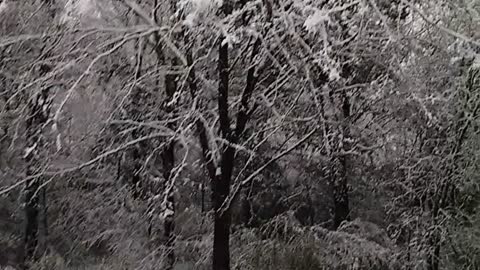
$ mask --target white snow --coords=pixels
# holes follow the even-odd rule
[[[0,13],[1,13],[8,8],[8,3],[7,5],[6,0],[3,0],[0,4]]]
[[[186,10],[188,14],[185,18],[184,23],[185,25],[192,26],[196,25],[196,23],[200,21],[201,17],[205,16],[213,9],[219,7],[223,4],[223,0],[184,0],[179,3],[180,8]]]
[[[308,16],[304,23],[304,26],[307,31],[312,32],[316,32],[317,25],[318,26],[324,26],[325,22],[329,22],[330,20],[328,13],[324,10],[317,9],[312,15]]]

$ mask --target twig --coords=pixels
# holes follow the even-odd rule
[[[271,164],[289,153],[302,144],[312,136],[319,128],[315,128],[301,139],[289,148],[273,157],[267,162],[251,174],[248,177],[235,187],[235,189],[227,201],[226,199],[220,208],[221,212],[222,216],[226,210],[230,209],[231,205],[233,201],[238,195],[241,188],[249,183],[259,174]]]
[[[144,20],[154,27],[159,27],[156,23],[148,14],[144,12],[144,10],[135,3],[131,1],[127,0],[124,0],[124,3],[138,15]],[[161,38],[165,43],[177,56],[182,62],[183,66],[188,66],[186,57],[182,54],[176,45],[168,38],[164,35],[159,32],[158,33]]]
[[[50,172],[45,172],[38,173],[34,175],[29,176],[6,188],[0,190],[0,196],[4,195],[14,189],[23,184],[27,181],[33,179],[43,176],[54,176],[69,173],[88,167],[105,158],[131,146],[143,141],[153,139],[159,137],[168,137],[172,135],[171,133],[157,132],[159,133],[154,133],[131,141],[120,146],[116,148],[105,152],[92,159],[77,166],[72,167],[61,170]]]

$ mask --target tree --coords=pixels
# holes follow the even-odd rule
[[[43,183],[42,178],[37,176],[41,171],[42,167],[41,156],[41,152],[45,144],[45,139],[42,134],[45,126],[50,118],[50,111],[52,103],[51,95],[49,87],[41,90],[32,97],[28,105],[29,111],[26,123],[26,131],[27,143],[24,157],[27,164],[26,175],[31,178],[25,182],[25,210],[26,214],[25,245],[25,259],[32,259],[38,244],[39,222],[39,217],[41,208],[40,201],[41,196],[45,201],[45,188],[42,187]],[[51,68],[47,66],[40,66],[40,75],[45,75]]]
[[[0,21],[0,63],[2,127],[14,155],[16,145],[25,145],[26,176],[19,179],[15,174],[17,161],[1,175],[0,195],[15,197],[16,187],[25,186],[25,219],[24,246],[28,257],[34,257],[35,250],[41,250],[41,216],[51,217],[48,237],[52,246],[66,240],[68,248],[48,249],[32,268],[38,268],[58,250],[69,250],[60,255],[71,262],[102,255],[102,267],[169,269],[194,264],[198,269],[208,262],[204,257],[211,254],[213,270],[271,268],[272,262],[279,268],[364,268],[373,269],[474,267],[479,261],[471,258],[478,248],[465,236],[475,232],[474,221],[478,217],[477,166],[478,156],[477,67],[478,41],[475,30],[476,6],[466,1],[457,3],[368,0],[318,1],[218,1],[214,0],[156,1],[105,1],[83,0],[58,3],[54,20],[30,11],[53,4],[2,2]],[[10,220],[15,210],[0,197],[0,245],[2,241],[3,220]],[[18,20],[5,20],[12,5],[16,5]],[[244,210],[241,223],[236,217],[239,207]],[[46,186],[51,203],[46,207]],[[62,129],[67,120],[72,130]],[[5,257],[0,246],[0,265]],[[204,203],[207,192],[211,195],[210,202]],[[266,252],[259,259],[258,248]],[[209,190],[203,188],[208,178]]]

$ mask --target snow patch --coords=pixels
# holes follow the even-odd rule
[[[202,17],[204,17],[212,10],[219,7],[223,5],[223,0],[183,0],[179,3],[180,9],[187,10],[187,14],[184,21],[184,24],[191,27],[196,25],[200,21]]]
[[[312,15],[308,16],[304,23],[304,26],[307,31],[312,32],[316,32],[317,26],[325,27],[325,23],[331,22],[327,11],[323,10],[317,9]]]
[[[81,18],[86,19],[98,19],[102,17],[96,0],[67,0],[65,4],[65,9],[64,13],[61,18],[61,23],[69,23],[77,21]]]
[[[480,54],[476,54],[473,61],[472,65],[472,69],[480,69]]]
[[[0,13],[1,13],[7,9],[8,7],[8,3],[7,5],[6,0],[5,0],[1,2],[0,5]]]

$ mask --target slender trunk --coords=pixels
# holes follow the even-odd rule
[[[164,236],[166,240],[166,264],[165,269],[170,270],[174,268],[175,258],[174,248],[175,236],[174,232],[175,226],[175,207],[173,170],[174,164],[174,149],[175,143],[171,142],[167,147],[163,153],[164,177],[166,181],[166,191],[164,205]]]
[[[334,211],[334,229],[336,229],[340,226],[342,222],[349,219],[349,212],[350,214],[348,192],[347,179],[345,173],[346,165],[346,161],[344,156],[339,158],[340,163],[338,171],[338,175],[334,177],[333,191]]]
[[[254,183],[253,181],[250,185],[249,189],[244,191],[244,196],[242,200],[242,219],[244,226],[249,227],[255,226],[254,225],[255,221],[254,223],[253,217],[254,219],[253,212],[252,197],[254,186],[253,187]]]
[[[135,199],[140,198],[144,199],[147,192],[146,191],[143,181],[142,172],[144,153],[145,149],[148,147],[145,142],[140,142],[125,151],[123,163],[121,167],[121,177],[123,184],[127,185],[131,191],[132,195]],[[145,90],[139,86],[135,86],[134,85],[126,112],[125,119],[132,119],[136,121],[141,121],[144,113],[141,109],[143,104],[145,103]],[[138,39],[137,43],[135,44],[136,56],[135,64],[136,68],[134,76],[134,80],[136,81],[141,77],[143,62],[143,53],[146,45],[142,39]],[[139,127],[131,132],[131,140],[139,139],[142,135],[143,129]]]
[[[25,211],[26,215],[25,238],[25,260],[33,259],[38,255],[40,255],[40,250],[44,250],[46,249],[48,233],[47,210],[46,187],[42,187],[43,181],[41,177],[39,177],[27,181],[25,191]],[[28,176],[33,175],[35,168],[28,169]]]
[[[48,213],[47,194],[47,186],[44,186],[44,187],[40,189],[41,193],[41,200],[40,205],[42,209],[41,210],[40,220],[41,226],[41,230],[38,231],[41,235],[41,239],[44,239],[41,243],[41,249],[46,251],[48,243],[47,241],[48,237],[48,218],[47,211]]]
[[[473,96],[465,97],[464,103],[468,104],[468,103],[473,101],[475,105],[469,113],[471,117],[465,118],[466,111],[461,111],[459,117],[459,121],[454,123],[456,132],[456,141],[450,154],[453,158],[452,163],[445,174],[447,176],[442,180],[440,191],[434,197],[432,216],[436,226],[437,221],[443,210],[454,204],[455,190],[455,183],[451,180],[455,178],[451,176],[454,172],[461,154],[464,143],[467,138],[467,132],[472,125],[472,119],[475,119],[478,115],[480,111],[480,99],[477,93]],[[441,233],[439,230],[435,230],[429,237],[430,246],[432,250],[429,253],[427,257],[427,270],[438,270],[440,265],[440,256],[442,244],[441,241]],[[471,94],[475,93],[476,88],[480,79],[480,69],[473,69],[468,72],[466,87]]]
[[[165,269],[170,270],[174,269],[175,257],[174,247],[175,237],[174,231],[175,229],[175,224],[174,220],[175,216],[175,202],[174,193],[175,189],[174,178],[175,146],[175,140],[173,137],[163,152],[162,158],[163,160],[163,167],[164,177],[166,184],[166,191],[164,205],[164,236],[166,240],[166,264]],[[168,104],[172,101],[174,95],[177,89],[177,75],[167,75],[165,78],[166,91],[168,99]],[[174,111],[171,105],[167,105],[165,110],[169,115]],[[173,130],[176,128],[176,123],[172,122],[167,125]],[[176,63],[175,59],[171,59],[171,64],[173,67]]]
[[[144,186],[143,186],[141,173],[142,167],[142,149],[146,149],[141,142],[134,146],[130,153],[131,157],[130,164],[128,164],[129,168],[128,174],[130,175],[130,179],[133,191],[133,198],[145,198],[146,191]],[[135,139],[141,137],[140,132],[132,132],[132,137]]]
[[[164,236],[166,240],[166,261],[165,270],[173,270],[175,262],[175,253],[174,249],[175,239],[175,199],[174,195],[175,187],[174,171],[175,161],[175,147],[176,141],[173,137],[163,152],[162,156],[163,162],[164,178],[166,182],[166,192],[164,202]],[[177,83],[178,77],[176,74],[165,74],[165,89],[167,97],[165,108],[168,117],[175,113],[173,99],[178,87]],[[167,51],[164,55],[159,46],[156,51],[157,55],[157,62],[160,64],[166,60],[166,64],[173,68],[178,65],[178,61],[172,52]],[[176,1],[169,0],[170,12],[173,16],[176,12]],[[169,122],[168,127],[174,131],[177,127],[177,122]],[[157,21],[157,14],[154,14],[154,17]],[[157,6],[157,1],[155,1],[155,6]],[[175,39],[180,36],[175,35]]]
[[[350,214],[348,190],[348,156],[342,152],[338,158],[338,162],[334,179],[334,229],[337,229],[343,221],[350,219]],[[349,123],[351,114],[350,101],[346,93],[342,93],[342,116],[343,120],[341,145],[340,150],[343,152],[347,152],[350,148],[350,144],[348,140],[350,136],[350,130]]]
[[[38,233],[39,205],[39,201],[38,190],[40,186],[40,179],[34,178],[26,182],[25,193],[25,210],[26,216],[25,235],[24,246],[25,252],[25,260],[27,261],[34,258],[35,252],[37,248],[38,242]],[[29,168],[28,171],[32,171]]]
[[[204,213],[205,211],[205,207],[206,209],[205,204],[205,181],[203,180],[201,184],[201,213]]]
[[[35,176],[39,171],[41,164],[40,152],[43,145],[43,138],[42,133],[44,126],[47,122],[50,114],[51,102],[48,89],[43,89],[30,101],[28,107],[30,113],[26,122],[26,129],[27,143],[24,158],[27,164],[26,174],[29,179],[25,182],[25,215],[26,221],[25,225],[24,246],[24,262],[34,258],[38,247],[39,237],[39,222],[41,195],[45,196],[42,184],[42,177]],[[46,199],[44,196],[42,203],[46,205]]]
[[[439,268],[439,259],[441,248],[440,241],[439,237],[440,237],[439,233],[435,231],[431,237],[430,240],[430,245],[433,249],[433,251],[430,251],[427,260],[427,270],[438,270]]]

